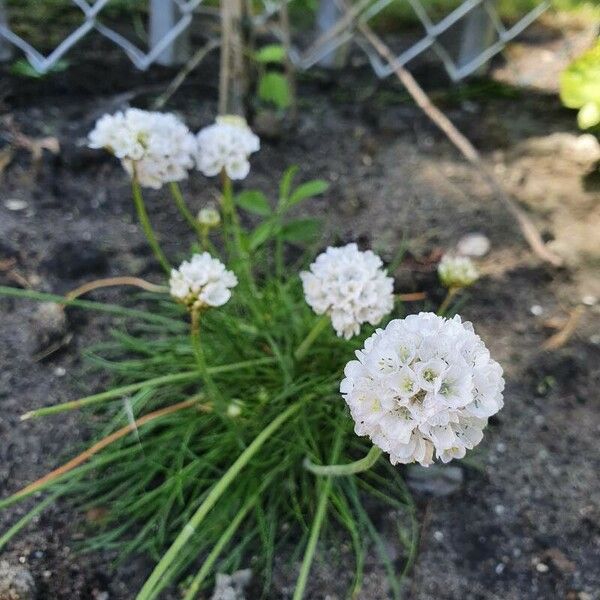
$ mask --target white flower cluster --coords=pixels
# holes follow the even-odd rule
[[[308,271],[300,273],[306,301],[317,314],[330,314],[333,327],[339,336],[343,336],[348,339],[359,333],[361,324],[367,322],[375,326],[393,309],[393,279],[387,276],[380,258],[371,251],[360,252],[355,242],[342,247],[330,247],[315,260]]]
[[[166,182],[179,181],[187,178],[188,170],[194,167],[193,157],[196,150],[196,140],[186,126],[174,115],[131,108],[113,115],[105,115],[98,120],[89,136],[89,147],[94,148],[104,148],[120,159],[123,167],[132,176],[134,171],[141,186],[159,189]]]
[[[249,156],[260,149],[260,140],[251,130],[243,117],[229,115],[217,117],[216,123],[201,130],[197,135],[197,149],[196,158],[197,168],[206,176],[215,176],[224,170],[231,179],[238,180],[244,179],[250,171]]]
[[[458,315],[450,320],[429,313],[422,313],[390,322],[384,330],[379,330],[365,342],[364,348],[357,352],[357,359],[347,364],[340,390],[350,409],[357,435],[368,435],[374,444],[389,454],[392,464],[418,462],[426,466],[432,463],[434,454],[444,462],[464,457],[467,449],[471,449],[482,440],[487,419],[502,408],[504,383],[502,368],[491,357],[483,342],[474,332],[470,323],[463,323]]]
[[[190,261],[184,261],[178,269],[172,269],[169,283],[171,295],[190,309],[194,311],[209,307],[216,307],[224,305],[231,298],[231,289],[237,285],[238,281],[233,272],[227,270],[225,266],[218,259],[214,258],[208,253],[194,254]]]
[[[479,277],[478,271],[472,260],[468,257],[449,254],[445,254],[438,265],[438,273],[440,280],[445,287],[450,288],[461,288],[468,287],[474,283]]]

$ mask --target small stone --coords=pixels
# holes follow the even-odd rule
[[[444,537],[444,535],[442,531],[437,530],[437,531],[434,532],[433,536],[436,541],[439,542],[443,541]]]
[[[495,571],[497,575],[500,575],[504,572],[505,568],[506,565],[503,563],[498,563],[495,568]]]
[[[59,367],[61,366],[54,368],[54,375],[57,377],[61,377],[65,376],[66,372],[66,369],[63,367]]]
[[[500,453],[502,454],[503,453],[506,451],[506,444],[499,442],[496,446],[496,450]]]
[[[478,258],[484,256],[489,252],[491,245],[489,238],[481,233],[469,233],[460,239],[457,245],[457,253],[461,255]]]
[[[51,302],[45,302],[38,305],[31,318],[31,334],[33,339],[34,349],[34,354],[47,348],[51,345],[65,338],[67,331],[67,321],[64,309],[61,305]]]
[[[419,465],[409,465],[407,475],[407,483],[410,489],[417,493],[438,497],[447,496],[457,491],[462,487],[464,479],[464,474],[462,468],[457,466],[441,465],[432,465],[426,468]]]
[[[530,308],[530,312],[535,316],[540,316],[543,314],[544,310],[542,306],[537,304],[536,305],[532,305]]]
[[[598,303],[598,298],[592,295],[587,295],[582,298],[582,303],[587,306],[593,306]]]
[[[250,569],[238,570],[231,575],[219,573],[216,575],[215,586],[211,600],[245,600],[245,589],[248,585],[252,577],[252,573]]]
[[[25,568],[12,566],[6,561],[0,561],[0,600],[33,600],[36,596],[36,588],[34,580],[30,572]]]
[[[495,513],[500,516],[504,514],[506,510],[504,506],[502,505],[496,505],[494,508]]]
[[[549,570],[549,566],[544,563],[541,562],[536,565],[536,570],[540,573],[547,573]]]
[[[4,202],[5,207],[9,210],[14,211],[22,211],[27,209],[29,205],[26,201],[18,199],[9,199]]]

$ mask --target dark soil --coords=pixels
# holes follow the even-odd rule
[[[418,497],[424,523],[418,562],[406,586],[406,598],[423,600],[600,600],[600,413],[599,246],[600,195],[591,152],[578,152],[574,113],[562,109],[556,96],[481,82],[446,93],[442,87],[432,90],[437,101],[473,141],[568,265],[558,271],[540,263],[527,248],[517,227],[480,178],[411,103],[394,80],[375,85],[369,70],[358,68],[331,79],[310,76],[300,84],[301,111],[297,128],[264,142],[246,185],[272,191],[285,166],[299,164],[303,178],[327,178],[332,188],[308,210],[326,219],[324,242],[359,240],[390,259],[403,239],[409,252],[396,274],[400,291],[428,291],[431,301],[439,301],[432,260],[470,231],[480,231],[490,238],[493,250],[480,263],[485,276],[474,286],[463,309],[507,373],[506,407],[491,423],[478,458],[482,469],[464,466],[465,482],[460,491],[443,498]],[[50,78],[36,81],[1,76],[0,109],[4,114],[0,142],[14,147],[13,161],[0,176],[0,283],[63,293],[95,277],[129,274],[159,281],[160,274],[135,223],[126,176],[110,157],[86,149],[85,136],[98,116],[129,104],[146,107],[174,74],[160,67],[141,75],[110,50],[99,61],[84,53],[85,60]],[[0,490],[3,498],[63,462],[88,440],[94,425],[76,413],[20,423],[22,412],[101,389],[105,382],[82,377],[80,350],[105,337],[111,318],[70,310],[66,329],[43,330],[48,321],[32,303],[0,298]],[[141,557],[113,570],[112,556],[101,553],[82,555],[74,550],[81,538],[79,519],[60,504],[48,509],[7,546],[0,559],[26,566],[34,576],[40,600],[130,600],[151,564]],[[181,113],[194,131],[212,120],[216,111],[215,62],[204,63],[166,107]],[[172,260],[187,255],[186,226],[161,192],[147,195],[155,225]],[[313,571],[308,598],[343,598],[347,569],[325,549]],[[575,334],[559,350],[544,352],[541,345],[582,301],[586,308]],[[61,149],[57,156],[46,150],[38,163],[14,141],[17,130],[30,138],[57,137]],[[390,599],[384,574],[373,558],[368,561],[363,600]],[[195,210],[215,196],[215,183],[197,175],[184,185]],[[274,598],[288,597],[298,566],[281,561],[276,570]],[[33,504],[24,502],[0,514],[0,532],[15,522]],[[104,301],[124,301],[126,290],[97,293]],[[44,358],[49,342],[61,348]],[[408,306],[413,311],[432,306],[426,302]]]

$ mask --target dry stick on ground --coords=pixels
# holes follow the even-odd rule
[[[410,73],[399,64],[391,50],[372,30],[366,23],[359,23],[358,28],[373,47],[390,65],[398,78],[418,105],[427,115],[447,136],[469,162],[477,167],[486,182],[490,187],[497,198],[501,200],[508,210],[516,219],[526,240],[535,254],[541,259],[550,263],[555,266],[562,266],[563,260],[547,248],[534,225],[527,216],[507,193],[493,173],[483,161],[479,153],[471,143],[431,101]]]
[[[575,331],[579,323],[579,322],[585,311],[584,306],[578,306],[572,310],[563,328],[549,338],[541,345],[544,350],[555,350],[560,348],[566,344]]]
[[[169,100],[176,92],[186,79],[198,66],[211,51],[219,47],[220,43],[218,39],[211,39],[203,46],[197,50],[178,73],[169,85],[163,94],[161,94],[154,102],[153,107],[156,111],[162,109]]]
[[[121,286],[125,285],[137,287],[152,292],[161,293],[165,293],[169,290],[164,286],[157,285],[140,278],[127,276],[122,276],[95,280],[84,284],[69,292],[65,296],[67,300],[72,300],[94,290],[108,287]]]
[[[209,412],[211,410],[209,406],[198,404],[198,396],[187,400],[152,412],[132,422],[100,440],[83,452],[66,463],[37,480],[26,486],[14,494],[14,496],[22,496],[31,494],[41,487],[55,480],[88,460],[93,456],[108,446],[148,423],[157,419],[184,409],[197,405],[198,409],[205,412]]]

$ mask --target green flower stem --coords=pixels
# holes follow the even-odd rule
[[[0,296],[16,297],[43,302],[54,302],[64,306],[68,306],[112,314],[118,316],[134,318],[161,325],[171,331],[179,331],[183,329],[185,325],[181,320],[174,319],[160,315],[155,314],[150,311],[145,311],[127,308],[116,305],[89,300],[75,299],[70,299],[63,296],[31,290],[26,290],[5,286],[0,286]]]
[[[242,243],[241,226],[239,218],[235,207],[232,181],[224,170],[221,173],[223,189],[223,215],[224,235],[226,239],[226,244],[230,234],[233,238],[233,249],[229,246],[228,250],[230,258],[233,254],[238,261],[239,260],[243,277],[248,286],[255,294],[258,293],[255,284],[253,275],[251,269],[248,253],[244,248]]]
[[[235,241],[238,236],[235,231],[235,225],[234,221],[235,211],[233,197],[233,188],[231,180],[223,169],[221,173],[222,191],[222,204],[223,226],[223,231],[224,243],[230,258],[233,258],[234,250],[232,244],[232,236]]]
[[[332,485],[332,480],[329,476],[323,484],[317,507],[316,513],[312,525],[299,574],[296,584],[294,593],[293,600],[301,600],[304,596],[306,585],[314,557],[315,551],[322,525],[326,515],[327,506]],[[338,458],[341,446],[341,429],[338,429],[338,434],[335,440],[330,461],[335,462]]]
[[[271,422],[253,441],[242,453],[214,486],[157,565],[137,596],[135,600],[148,600],[151,596],[155,587],[159,584],[162,578],[176,560],[179,553],[185,546],[190,538],[198,532],[198,528],[212,508],[225,492],[241,471],[269,438],[275,432],[300,408],[301,404],[297,403],[292,405]]]
[[[454,287],[450,287],[443,301],[439,307],[437,313],[440,317],[445,315],[451,303],[460,290],[460,288]]]
[[[192,311],[191,322],[191,340],[199,372],[207,387],[216,406],[224,407],[223,399],[215,383],[207,366],[205,357],[200,338],[200,311]]]
[[[194,600],[198,593],[202,584],[210,572],[211,569],[226,545],[231,539],[249,512],[256,504],[258,499],[257,494],[249,499],[237,513],[227,528],[223,533],[206,558],[200,569],[195,576],[186,592],[183,600]]]
[[[171,272],[171,266],[163,252],[157,240],[150,222],[143,198],[141,188],[134,173],[132,180],[132,193],[136,210],[139,220],[148,242],[156,258],[167,274]]]
[[[177,182],[170,182],[169,187],[172,197],[177,207],[181,214],[198,236],[202,243],[203,240],[203,229],[201,225],[188,208],[185,201],[179,185]]]
[[[313,464],[307,457],[304,462],[304,467],[308,470],[317,475],[324,476],[344,476],[356,474],[370,469],[377,461],[381,455],[382,451],[377,446],[372,446],[368,454],[364,458],[348,464],[328,465],[325,466]]]
[[[119,387],[96,394],[71,401],[30,411],[21,416],[21,420],[54,414],[82,408],[123,397],[144,388],[152,388],[169,384],[189,382],[198,379],[198,369],[174,374],[166,375]],[[276,358],[267,357],[206,368],[210,375],[219,374],[255,367],[275,362]]]
[[[320,334],[327,326],[330,320],[329,315],[323,314],[317,320],[308,334],[295,351],[294,356],[297,361],[302,359]]]

